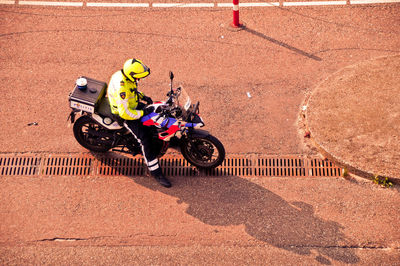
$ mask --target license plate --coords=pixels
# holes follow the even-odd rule
[[[77,109],[91,113],[94,113],[94,106],[89,105],[78,102],[72,101],[70,101],[70,107],[76,109]]]

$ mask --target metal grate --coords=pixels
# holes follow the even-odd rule
[[[181,155],[169,154],[160,159],[160,164],[167,176],[224,176],[257,177],[341,177],[341,168],[334,165],[332,162],[315,158],[308,159],[297,155],[289,156],[234,155],[228,155],[222,165],[215,169],[205,171],[201,171],[190,165]],[[41,154],[26,156],[28,155],[0,155],[0,172],[1,176],[35,175],[38,176],[86,176],[90,175],[103,176],[141,176],[147,174],[147,168],[142,157],[136,157],[126,156],[115,153],[109,153],[102,155],[94,155],[87,153],[83,154]]]
[[[255,176],[284,177],[303,177],[307,176],[305,160],[301,158],[292,157],[284,158],[271,157],[269,158],[261,158],[257,159],[258,167],[256,167],[256,171]]]
[[[41,158],[34,156],[23,156],[25,155],[18,156],[8,155],[4,155],[0,157],[0,176],[17,176],[22,175],[26,176],[37,175],[39,171],[39,167],[41,162]]]
[[[224,176],[228,175],[243,176],[252,176],[254,171],[253,166],[254,165],[253,161],[249,158],[248,158],[241,156],[233,156],[235,157],[226,158],[220,167],[213,169],[205,171],[204,174],[211,176]]]
[[[51,176],[63,176],[86,175],[90,175],[93,161],[93,158],[86,156],[70,156],[56,155],[54,156],[50,156],[45,158],[45,162],[43,168],[41,172],[42,175]]]
[[[194,176],[198,173],[196,168],[192,167],[188,163],[183,157],[179,156],[171,156],[160,159],[160,165],[166,175],[169,176],[173,175],[180,176]]]
[[[135,176],[140,175],[144,175],[145,171],[144,163],[142,158],[131,158],[125,157],[121,158],[109,157],[103,157],[99,158],[99,162],[96,173],[103,176],[114,175]]]
[[[308,161],[310,162],[308,167],[310,176],[320,177],[325,176],[340,176],[341,174],[341,169],[334,165],[331,161],[316,159],[312,159]]]

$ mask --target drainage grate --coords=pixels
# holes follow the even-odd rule
[[[147,168],[142,157],[131,157],[122,155],[115,153],[108,153],[104,155],[94,155],[86,153],[84,154],[41,154],[26,156],[28,155],[0,155],[0,172],[1,176],[16,176],[20,175],[49,176],[87,176],[91,175],[102,176],[141,176],[147,174]],[[196,168],[188,164],[186,160],[180,155],[168,154],[160,159],[160,164],[167,176],[224,176],[257,177],[341,177],[341,168],[334,165],[332,162],[315,158],[310,159],[295,155],[293,156],[272,156],[250,155],[229,155],[220,167],[211,170],[199,172]]]
[[[91,172],[92,164],[95,158],[87,156],[79,156],[59,155],[49,156],[49,157],[45,158],[45,162],[41,172],[42,175],[51,176],[60,176],[83,175],[89,175]]]
[[[254,166],[254,164],[252,159],[244,157],[245,156],[230,156],[225,159],[221,166],[215,169],[211,169],[204,172],[204,174],[211,176],[224,176],[228,175],[243,176],[253,176],[254,170],[253,164]]]
[[[283,177],[303,177],[308,176],[306,169],[306,160],[302,158],[294,157],[280,158],[274,157],[268,158],[257,158],[258,166],[255,174],[256,176]]]
[[[100,157],[98,163],[97,171],[95,173],[102,176],[117,175],[131,176],[144,175],[145,171],[144,163],[142,158],[131,158],[125,157],[121,158],[109,157]]]
[[[175,175],[176,176],[194,176],[198,173],[197,169],[189,165],[188,163],[183,157],[179,156],[167,156],[164,158],[160,159],[160,165],[166,175],[169,176]]]
[[[39,172],[39,168],[41,161],[41,157],[20,155],[21,156],[7,155],[2,155],[0,158],[0,176],[17,176],[21,175],[28,176],[37,175]]]
[[[310,173],[308,174],[311,176],[319,177],[328,176],[341,176],[342,170],[341,172],[341,168],[340,168],[335,165],[330,161],[317,159],[311,159],[310,161],[309,159],[309,164],[308,168]]]

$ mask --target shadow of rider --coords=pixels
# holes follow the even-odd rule
[[[192,177],[181,179],[175,178],[175,189],[169,190],[157,187],[146,179],[131,178],[137,183],[153,190],[159,190],[166,194],[177,198],[178,202],[182,202],[188,205],[186,213],[209,225],[227,226],[244,224],[246,233],[258,240],[300,255],[310,255],[312,250],[317,251],[319,255],[315,258],[319,263],[330,264],[329,258],[348,264],[356,263],[360,260],[355,254],[353,250],[341,247],[345,246],[346,238],[342,231],[343,227],[338,222],[327,221],[315,216],[313,206],[303,202],[293,202],[289,203],[276,194],[263,187],[248,180],[234,176],[227,176],[218,178],[202,178]]]
[[[258,240],[279,248],[301,255],[311,255],[313,250],[317,252],[316,261],[323,264],[331,264],[331,259],[348,264],[358,263],[359,259],[352,249],[346,248],[346,238],[342,231],[343,227],[339,223],[322,219],[315,215],[313,206],[304,202],[287,202],[281,197],[262,186],[255,183],[250,180],[234,176],[225,175],[220,177],[173,177],[175,185],[172,189],[166,189],[159,186],[146,177],[129,177],[136,183],[149,189],[161,192],[176,198],[178,203],[184,203],[188,205],[186,213],[209,225],[221,226],[244,225],[246,233]]]

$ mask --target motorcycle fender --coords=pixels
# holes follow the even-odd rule
[[[194,129],[190,131],[189,134],[190,136],[197,137],[205,137],[211,134],[208,131],[200,129]]]
[[[181,149],[181,145],[185,145],[183,144],[190,138],[204,138],[210,135],[210,134],[208,131],[200,129],[190,129],[192,130],[188,131],[186,137],[181,139],[184,141],[180,141],[180,140],[177,142],[172,141],[171,146],[178,149],[179,150]]]

